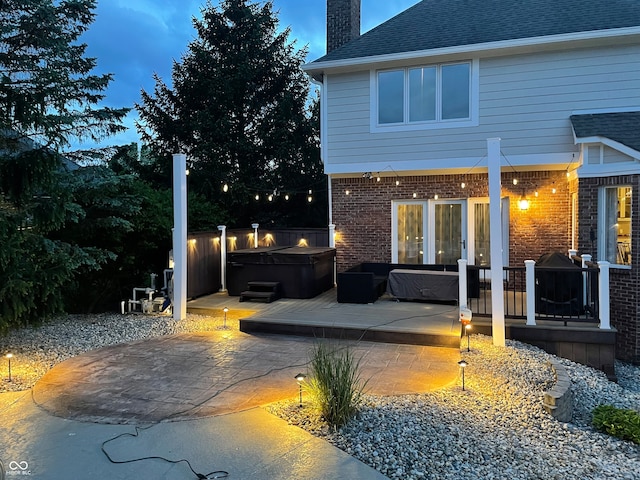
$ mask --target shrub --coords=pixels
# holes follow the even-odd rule
[[[593,424],[596,429],[625,440],[629,440],[640,445],[640,413],[633,410],[625,409],[621,409],[608,405],[600,405],[593,410]]]
[[[348,347],[339,347],[325,343],[318,343],[312,351],[310,378],[306,385],[306,389],[316,404],[325,420],[332,426],[337,428],[347,423],[357,412],[362,400],[362,394],[367,382],[361,380],[359,371],[360,359],[355,359],[353,354]]]

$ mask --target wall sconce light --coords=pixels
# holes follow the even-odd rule
[[[295,377],[296,381],[298,382],[299,388],[299,406],[302,407],[302,385],[305,379],[306,379],[306,375],[302,373],[298,373]]]
[[[8,360],[8,382],[11,382],[12,380],[11,367],[11,359],[13,358],[13,354],[9,353],[5,355]]]
[[[464,360],[460,360],[458,363],[458,364],[461,368],[462,372],[462,390],[465,391],[465,367],[469,364]]]
[[[226,324],[227,318],[227,314],[229,310],[228,307],[224,307],[223,310],[224,315],[223,322],[223,329],[225,329],[227,328]]]
[[[528,210],[528,209],[530,205],[529,200],[523,197],[518,201],[519,210],[524,211]]]

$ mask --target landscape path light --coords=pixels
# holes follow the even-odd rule
[[[462,390],[465,391],[465,367],[469,364],[463,359],[458,362],[458,365],[461,367],[462,371]]]
[[[7,352],[6,357],[8,360],[8,381],[10,382],[12,381],[11,366],[11,359],[13,358],[13,354],[12,353],[8,353]]]
[[[470,323],[467,323],[465,326],[465,331],[467,339],[467,351],[470,352],[470,336],[469,332],[471,328],[472,328]]]
[[[298,373],[295,377],[296,381],[298,382],[299,388],[299,406],[302,407],[302,384],[306,378],[306,375],[302,373]]]
[[[227,314],[229,310],[228,307],[224,307],[223,310],[224,314],[223,323],[223,328],[225,329],[227,328],[226,324],[227,320]]]

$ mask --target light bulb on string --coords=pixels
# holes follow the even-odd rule
[[[226,183],[225,183],[222,188],[223,192],[228,192],[229,188],[228,184]]]

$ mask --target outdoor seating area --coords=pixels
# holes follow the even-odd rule
[[[429,264],[361,263],[343,272],[337,273],[337,303],[373,303],[386,292],[397,298],[431,301],[457,301],[457,278],[453,273],[458,272],[458,265]],[[477,298],[479,294],[479,279],[477,270],[469,270],[467,277],[467,291],[470,298]],[[450,288],[440,289],[436,286],[442,278],[436,273],[441,271],[442,277],[447,277],[445,282],[449,285],[455,276],[455,290],[452,297]],[[411,272],[435,272],[430,275],[412,276]],[[389,290],[390,273],[396,270],[395,277],[391,283],[391,290]],[[408,287],[407,283],[412,283],[414,287]]]

